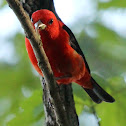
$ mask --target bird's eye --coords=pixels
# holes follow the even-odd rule
[[[53,22],[53,19],[52,18],[49,22],[50,26]]]

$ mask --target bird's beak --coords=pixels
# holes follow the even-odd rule
[[[46,27],[45,23],[44,25],[40,20],[34,24],[36,32],[38,30],[44,30]]]

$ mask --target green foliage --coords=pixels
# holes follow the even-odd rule
[[[83,98],[77,97],[75,94],[74,99],[76,102],[75,101],[75,106],[77,111],[76,111],[78,115],[81,114],[82,110],[83,112],[85,102],[83,102],[85,101],[81,99]]]
[[[40,91],[35,91],[31,97],[26,99],[22,102],[20,104],[20,108],[18,108],[14,118],[10,121],[9,120],[8,126],[16,126],[16,125],[20,126],[25,125],[27,126],[32,125],[37,122],[41,121],[41,126],[42,124],[42,117],[44,117],[44,111],[41,98],[42,94],[42,92]]]
[[[19,125],[18,123],[20,119],[20,122],[25,123],[25,121],[27,126],[31,119],[32,121],[32,125],[37,123],[39,126],[42,122],[43,113],[43,109],[41,95],[40,91],[34,93],[33,94],[34,91],[39,89],[40,90],[41,88],[39,77],[34,75],[32,71],[25,46],[24,39],[24,35],[23,35],[19,32],[12,37],[9,36],[8,41],[13,44],[15,48],[14,47],[15,54],[14,59],[12,56],[12,60],[15,60],[16,58],[16,62],[13,64],[9,64],[9,62],[0,62],[0,93],[0,113],[1,111],[0,118],[0,125],[3,126],[5,125],[6,126],[9,121],[9,126],[10,125]],[[11,120],[13,121],[10,122],[10,119]],[[32,97],[29,96],[33,95],[32,96]],[[24,110],[23,111],[23,112],[20,111]],[[30,107],[28,106],[31,105]]]
[[[126,6],[126,1],[124,0],[119,0],[121,1],[115,0],[109,0],[109,2],[99,2],[98,5],[99,9],[106,9],[111,7],[118,8],[125,8]]]
[[[0,9],[4,7],[7,3],[6,0],[1,0],[0,5]]]

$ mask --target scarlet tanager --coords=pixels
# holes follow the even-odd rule
[[[39,32],[43,45],[43,47],[48,58],[53,72],[55,77],[58,84],[68,84],[74,82],[80,85],[88,94],[92,99],[93,101],[97,103],[101,103],[102,101],[109,102],[111,103],[115,101],[113,97],[108,94],[107,92],[103,90],[91,76],[89,67],[87,63],[84,55],[80,48],[74,35],[70,29],[62,22],[55,17],[54,13],[48,10],[44,9],[36,11],[32,15],[32,22],[36,31]],[[26,38],[25,37],[26,48],[31,62],[38,73],[42,76],[44,76],[43,75],[37,63],[39,63],[37,61],[31,45],[28,39]]]

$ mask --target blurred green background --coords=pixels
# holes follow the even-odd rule
[[[80,4],[84,5],[79,12],[75,15],[68,22],[58,13],[62,20],[71,28],[75,35],[84,53],[88,63],[92,72],[92,75],[102,87],[110,93],[116,100],[116,102],[112,104],[104,103],[98,105],[92,102],[83,90],[77,85],[73,83],[74,96],[77,113],[78,113],[80,122],[80,126],[125,126],[126,120],[125,121],[126,113],[126,59],[126,18],[126,0],[84,0],[86,1],[78,0],[80,1],[74,0],[76,4],[74,11],[79,10]],[[1,36],[0,45],[0,126],[40,126],[44,125],[44,113],[42,99],[42,91],[40,82],[39,77],[31,65],[25,48],[24,35],[21,27],[19,23],[11,26],[10,20],[13,20],[11,16],[8,15],[6,19],[1,17],[6,13],[6,14],[11,11],[5,1],[1,0],[0,5],[0,38]],[[9,31],[9,27],[13,27],[15,29],[13,31]],[[4,20],[5,24],[1,23],[2,20]]]

